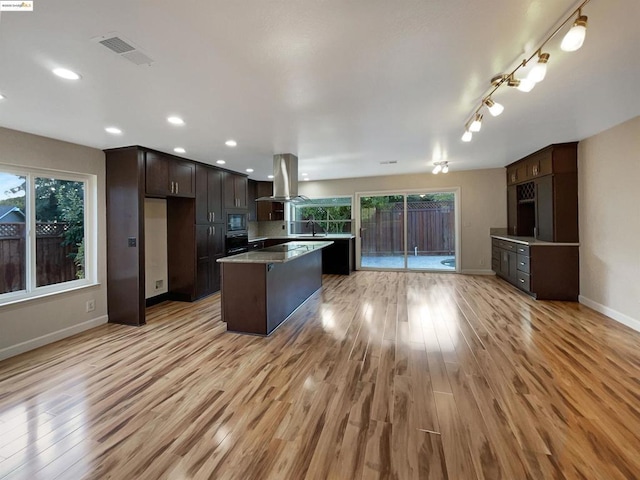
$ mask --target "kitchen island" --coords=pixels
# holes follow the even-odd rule
[[[322,286],[322,249],[331,246],[333,241],[295,241],[216,260],[222,264],[221,287],[222,309],[222,318],[227,324],[227,331],[247,333],[262,335],[268,335],[284,321],[310,296]]]

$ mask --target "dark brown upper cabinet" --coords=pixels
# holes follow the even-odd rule
[[[264,201],[258,202],[257,209],[257,217],[258,221],[284,220],[284,204],[281,202],[275,202]],[[257,196],[262,197],[273,196],[273,182],[262,181],[257,183]]]
[[[247,207],[248,180],[246,176],[225,172],[224,175],[224,207],[230,209],[239,208],[246,209]]]
[[[222,208],[223,176],[225,174],[220,170],[208,167],[198,164],[196,167],[196,224],[224,223]]]
[[[578,193],[577,170],[577,142],[551,145],[507,166],[507,187],[508,233],[512,235],[534,237],[542,241],[571,243],[578,242]]]
[[[257,191],[257,181],[249,179],[248,182],[248,191],[247,195],[248,199],[248,208],[247,221],[257,221],[257,204],[256,199],[258,198]]]
[[[171,196],[193,198],[195,195],[195,164],[192,162],[175,158],[152,152],[146,152],[145,164],[146,178],[146,195],[154,197],[166,197]]]

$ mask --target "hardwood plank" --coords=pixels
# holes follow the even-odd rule
[[[0,478],[102,479],[107,478],[296,478],[543,479],[640,479],[640,380],[639,334],[577,303],[535,301],[493,277],[401,272],[356,272],[348,277],[327,275],[321,288],[269,338],[229,334],[220,319],[219,294],[193,303],[166,302],[146,310],[147,325],[135,328],[109,324],[0,363]]]

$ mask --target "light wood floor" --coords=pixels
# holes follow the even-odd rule
[[[349,277],[325,276],[324,287],[269,338],[226,333],[220,318],[219,295],[193,304],[167,303],[148,309],[148,325],[139,328],[109,325],[0,363],[0,477],[39,479],[113,478],[118,479],[196,478],[235,479],[373,478],[414,479],[640,479],[640,335],[576,303],[535,302],[496,278],[441,274],[359,272]]]

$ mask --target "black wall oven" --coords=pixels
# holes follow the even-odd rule
[[[225,243],[225,250],[227,255],[233,255],[241,253],[244,253],[248,251],[248,236],[246,231],[237,231],[235,232],[227,232]]]

